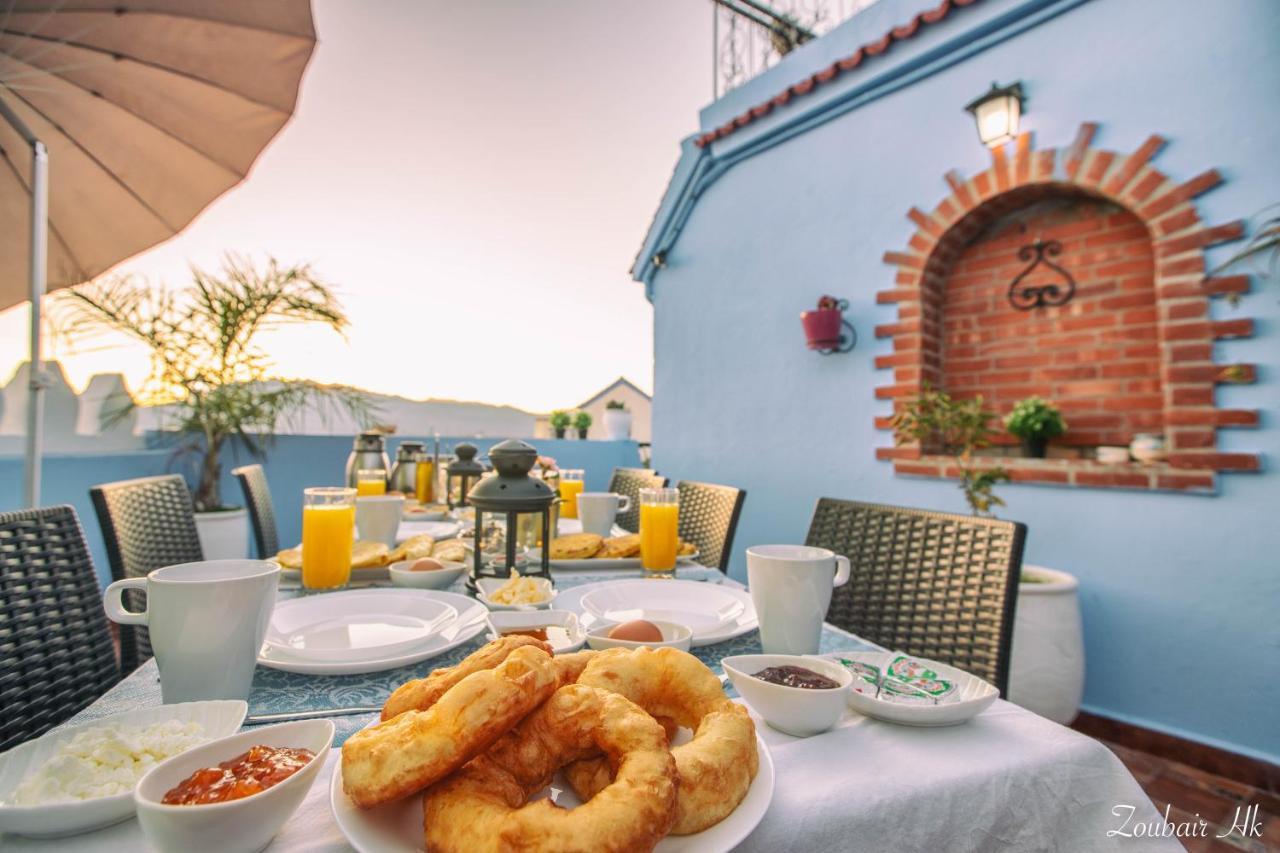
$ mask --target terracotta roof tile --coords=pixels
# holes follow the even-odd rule
[[[746,111],[713,131],[702,134],[696,141],[696,145],[704,147],[711,142],[729,135],[736,130],[769,114],[774,108],[788,104],[794,96],[803,96],[811,93],[818,87],[835,79],[843,73],[854,70],[868,57],[882,54],[896,41],[902,41],[916,36],[925,24],[932,24],[942,21],[952,10],[973,4],[979,0],[943,0],[937,7],[918,14],[905,24],[895,27],[879,39],[864,45],[852,54],[790,86],[772,98]]]

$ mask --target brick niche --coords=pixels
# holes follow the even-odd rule
[[[876,301],[898,305],[898,322],[877,326],[876,337],[892,339],[893,352],[876,358],[876,367],[893,371],[894,383],[878,387],[875,395],[900,405],[928,384],[963,398],[980,394],[1002,416],[1022,397],[1041,395],[1061,407],[1070,427],[1046,461],[1020,458],[1013,437],[1002,435],[995,449],[979,463],[1004,466],[1016,481],[1088,486],[1215,491],[1217,472],[1259,470],[1256,454],[1219,452],[1216,429],[1257,426],[1257,411],[1216,408],[1215,384],[1253,381],[1253,365],[1221,365],[1213,361],[1215,340],[1251,335],[1251,319],[1210,320],[1209,299],[1248,291],[1247,276],[1205,277],[1204,248],[1243,237],[1240,221],[1210,227],[1200,221],[1193,199],[1222,182],[1214,169],[1179,184],[1150,165],[1165,141],[1155,135],[1129,155],[1090,147],[1097,125],[1085,123],[1069,148],[1034,151],[1029,133],[994,153],[991,168],[965,181],[953,172],[945,176],[953,192],[928,213],[914,208],[907,215],[918,226],[905,251],[886,253],[885,260],[897,268],[894,288],[879,292]],[[1017,250],[1036,239],[1060,241],[1063,251],[1050,259],[1074,276],[1077,292],[1068,304],[1017,311],[1008,300],[1009,283],[1029,265]],[[1093,460],[1093,447],[1126,444],[1139,432],[1163,433],[1170,449],[1167,463],[1102,465]],[[911,444],[877,449],[902,475],[956,477],[952,460]],[[1061,282],[1054,271],[1041,264],[1023,282]],[[876,426],[890,430],[889,417],[880,417]]]

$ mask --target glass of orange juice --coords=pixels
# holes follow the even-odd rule
[[[674,578],[679,541],[678,534],[679,502],[678,490],[673,488],[655,489],[642,489],[639,494],[640,516],[640,553],[642,565],[647,577],[660,578]]]
[[[583,492],[585,472],[580,469],[561,469],[558,488],[561,501],[560,514],[563,518],[578,519],[577,504],[577,495]]]
[[[415,497],[421,504],[428,504],[434,502],[434,461],[431,455],[423,453],[416,458],[415,477]]]
[[[356,489],[340,487],[313,487],[304,489],[302,549],[302,582],[305,589],[332,589],[344,586],[349,582],[354,534]]]
[[[387,472],[383,469],[358,469],[356,487],[357,495],[361,497],[368,496],[377,496],[386,494]]]

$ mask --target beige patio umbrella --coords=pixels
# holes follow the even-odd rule
[[[88,280],[123,260],[178,233],[210,203],[245,177],[258,155],[292,115],[301,78],[316,43],[309,0],[0,0],[0,187],[0,310],[32,299],[32,389],[28,398],[26,502],[38,504],[40,428],[39,295]]]

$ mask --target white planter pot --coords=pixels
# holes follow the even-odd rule
[[[630,434],[632,419],[632,413],[626,410],[612,409],[606,409],[603,415],[603,425],[606,440],[625,440],[630,438]]]
[[[197,512],[195,515],[197,530],[205,560],[247,559],[249,555],[249,520],[247,508],[234,509],[210,512]]]
[[[1009,684],[1009,700],[1040,715],[1065,725],[1070,723],[1078,713],[1084,689],[1085,661],[1077,579],[1068,573],[1033,565],[1023,565],[1023,575],[1039,578],[1043,583],[1020,583],[1012,644]]]

